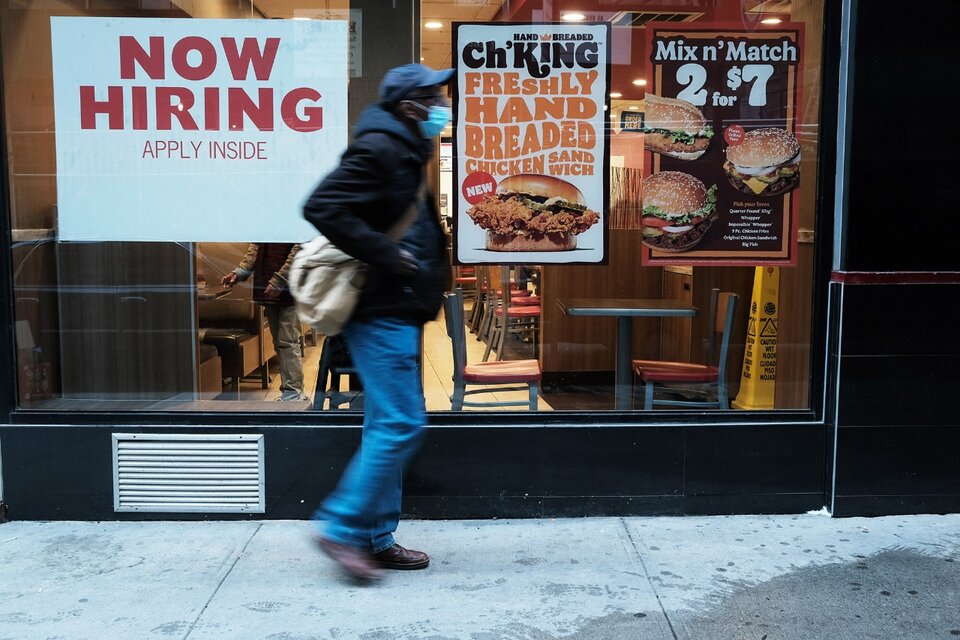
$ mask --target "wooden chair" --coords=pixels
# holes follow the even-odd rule
[[[476,288],[477,281],[476,274],[476,267],[470,266],[454,266],[454,283],[460,288],[464,289],[465,292],[470,292]]]
[[[476,339],[489,344],[495,323],[496,310],[500,305],[503,291],[499,268],[495,266],[477,266],[476,271],[478,282],[478,296],[469,320],[470,331],[476,333]],[[509,281],[509,289],[512,299],[529,299],[530,293],[527,289],[517,289],[517,283]],[[501,287],[497,289],[499,282]]]
[[[471,332],[477,334],[477,339],[480,340],[484,333],[484,329],[490,317],[487,315],[488,297],[490,286],[489,269],[484,266],[475,266],[474,271],[475,283],[474,294],[472,298],[473,302],[469,320],[470,328]],[[458,285],[458,288],[463,288]]]
[[[480,288],[477,276],[477,267],[471,266],[453,266],[453,287],[463,289],[465,294],[465,299],[469,299],[472,301],[471,316],[471,321],[474,314],[479,312],[478,306],[480,299]]]
[[[463,292],[459,288],[453,292],[445,293],[444,312],[448,334],[451,340],[453,355],[453,375],[454,389],[451,398],[451,406],[454,411],[461,411],[464,406],[477,407],[493,407],[526,406],[533,411],[538,410],[538,393],[541,374],[539,363],[535,360],[525,360],[468,364],[466,349],[466,333],[464,321]],[[528,401],[496,401],[484,402],[466,401],[464,396],[485,393],[494,393],[528,390]],[[466,390],[468,385],[483,385],[488,388]],[[525,385],[509,387],[492,385],[510,385]]]
[[[541,312],[539,301],[535,304],[527,304],[530,295],[514,295],[510,287],[510,267],[502,266],[497,268],[501,287],[499,291],[492,290],[491,320],[489,337],[483,359],[486,363],[492,350],[496,352],[498,361],[503,361],[507,334],[528,334],[534,346],[534,353],[538,356],[538,335]]]
[[[708,331],[714,334],[713,339],[705,340],[705,346],[709,351],[707,364],[650,360],[633,360],[634,374],[644,383],[644,409],[650,410],[657,406],[694,407],[728,409],[729,405],[726,383],[727,363],[729,352],[729,342],[735,316],[738,298],[737,294],[724,291],[711,299],[711,314],[715,316]],[[672,385],[699,386],[698,392],[702,398],[680,400],[654,397],[658,384],[662,387]],[[717,343],[720,348],[715,355]]]

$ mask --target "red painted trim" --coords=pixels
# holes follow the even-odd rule
[[[900,284],[960,284],[960,272],[873,272],[851,271],[834,271],[831,275],[831,282],[853,285]]]

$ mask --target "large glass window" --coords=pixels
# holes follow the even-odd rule
[[[343,345],[289,319],[252,287],[255,255],[281,269],[293,245],[311,239],[299,208],[311,188],[335,163],[362,108],[374,100],[384,71],[407,61],[457,69],[450,95],[455,117],[440,138],[427,174],[452,254],[451,306],[424,330],[422,368],[428,410],[448,411],[462,376],[451,339],[462,334],[466,362],[525,361],[541,374],[537,411],[806,409],[811,403],[811,334],[819,133],[822,0],[693,0],[667,4],[642,0],[409,0],[121,1],[25,0],[0,8],[5,133],[20,409],[66,411],[359,410],[364,396]],[[522,388],[472,397],[517,406],[465,407],[469,410],[525,409],[530,393]],[[462,332],[447,330],[449,312],[462,313]]]

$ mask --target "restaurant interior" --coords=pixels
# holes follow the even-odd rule
[[[484,392],[466,395],[466,411],[600,411],[645,408],[645,388],[659,384],[658,397],[690,403],[695,410],[728,410],[739,392],[756,271],[752,266],[644,265],[641,261],[642,233],[633,215],[643,198],[644,134],[622,127],[624,113],[645,112],[644,32],[648,21],[725,22],[747,25],[774,20],[806,24],[799,139],[802,157],[795,264],[778,268],[779,285],[775,389],[769,409],[807,409],[810,405],[811,332],[818,166],[821,0],[479,0],[282,0],[58,1],[9,0],[0,11],[4,78],[10,90],[3,95],[8,156],[20,408],[27,410],[234,411],[361,411],[364,395],[341,344],[304,327],[302,348],[306,401],[275,403],[280,395],[275,349],[261,308],[253,302],[249,283],[225,290],[219,283],[242,259],[245,243],[57,243],[56,178],[49,24],[50,15],[113,15],[208,18],[323,19],[350,17],[350,10],[362,9],[363,72],[350,80],[350,121],[373,96],[382,73],[406,46],[418,51],[421,62],[436,68],[450,67],[453,22],[609,22],[614,33],[609,102],[610,181],[607,262],[599,265],[454,265],[444,312],[423,330],[422,371],[428,411],[456,410],[458,389]],[[618,374],[618,336],[622,352],[623,320],[614,316],[578,315],[571,301],[587,298],[663,300],[692,313],[629,318],[629,378]],[[441,220],[453,242],[452,127],[442,134],[428,174]],[[711,374],[663,381],[641,379],[635,361],[665,361],[694,364]],[[410,29],[397,28],[384,4],[414,16]],[[653,404],[657,410],[687,407]]]

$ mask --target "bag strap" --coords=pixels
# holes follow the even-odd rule
[[[419,212],[419,206],[424,200],[426,189],[425,171],[422,171],[420,181],[414,199],[402,215],[386,233],[394,242],[398,242],[403,236],[416,219]]]

